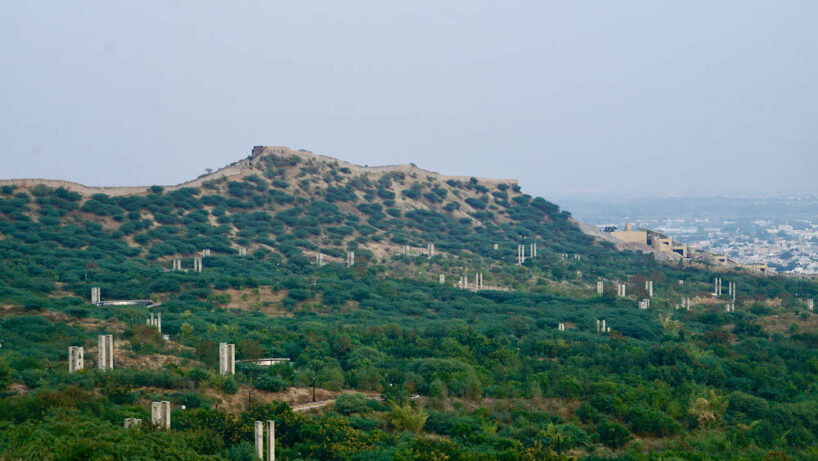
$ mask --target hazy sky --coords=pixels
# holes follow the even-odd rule
[[[253,145],[286,145],[369,165],[415,162],[418,166],[450,174],[519,178],[526,192],[555,198],[588,191],[622,194],[814,193],[818,162],[818,1],[793,1],[455,1],[147,1],[133,1],[19,1],[4,3],[0,26],[0,177],[63,178],[91,185],[175,184],[248,155]]]

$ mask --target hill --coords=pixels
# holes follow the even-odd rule
[[[6,459],[55,459],[55,446],[64,447],[67,459],[92,457],[252,459],[253,420],[276,419],[278,452],[285,459],[533,459],[606,456],[646,457],[654,450],[671,457],[697,452],[721,459],[741,454],[807,456],[818,432],[816,322],[806,300],[818,296],[815,282],[655,261],[654,255],[618,250],[612,243],[586,235],[568,213],[545,199],[527,195],[514,180],[446,176],[410,165],[368,167],[281,147],[255,147],[250,156],[213,173],[176,186],[94,188],[56,180],[0,180],[0,339],[4,340],[0,362],[0,446]],[[150,402],[172,402],[172,430],[121,427],[125,418],[150,419]],[[114,369],[98,370],[98,335],[113,335]],[[235,344],[236,374],[220,374],[220,343]],[[68,346],[84,347],[85,367],[74,374],[68,371]],[[735,283],[736,301],[712,291],[716,277]],[[286,357],[290,363],[264,367],[253,360]],[[314,393],[322,403],[305,413]],[[650,308],[638,309],[639,301],[650,298]],[[162,313],[161,329],[149,319]],[[109,305],[109,300],[146,300]],[[89,296],[98,286],[102,302]],[[66,427],[87,428],[72,436]]]

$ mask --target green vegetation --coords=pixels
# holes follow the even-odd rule
[[[516,185],[446,180],[406,171],[364,176],[328,162],[267,154],[257,162],[258,174],[175,190],[153,187],[144,195],[86,197],[63,189],[3,187],[0,192],[0,451],[5,459],[253,459],[253,420],[276,420],[278,455],[283,459],[431,459],[474,460],[602,458],[637,459],[816,458],[818,434],[818,320],[798,300],[818,296],[818,285],[811,281],[728,273],[718,275],[736,283],[740,294],[735,314],[711,298],[712,268],[659,264],[649,255],[618,251],[581,233],[555,204],[522,194]],[[148,307],[96,307],[87,301],[91,287],[101,286],[103,299],[156,299],[169,342],[145,323]],[[218,343],[236,343],[237,360],[287,356],[293,363],[266,367],[239,361],[233,378],[218,375]],[[149,419],[150,401],[171,400],[173,429],[121,428],[125,417]],[[114,371],[96,370],[96,334],[114,334],[118,344]],[[455,288],[451,281],[482,271],[485,284],[506,289],[474,292]],[[310,412],[292,411],[295,405],[309,401],[312,386],[335,403]],[[193,254],[211,248],[202,272],[168,270],[174,257],[191,269]],[[85,371],[68,374],[67,347],[85,346]],[[539,255],[515,266],[516,245],[536,241]],[[636,309],[646,279],[657,288],[649,310]],[[630,280],[629,299],[615,298],[613,281]],[[674,308],[683,295],[698,300],[690,311]],[[342,264],[346,251],[356,251],[356,264],[348,269]],[[429,258],[419,252],[431,241],[440,255]],[[608,335],[596,332],[599,318],[612,328]],[[596,280],[607,280],[605,294],[596,295]],[[318,251],[326,256],[327,265],[314,264]],[[238,247],[248,247],[248,256],[238,256]]]

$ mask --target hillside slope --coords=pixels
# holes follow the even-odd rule
[[[588,237],[556,204],[525,194],[514,181],[445,176],[412,166],[362,167],[307,152],[259,147],[248,157],[214,173],[177,186],[132,188],[93,188],[57,181],[5,180],[0,191],[0,459],[78,459],[128,457],[135,459],[253,459],[254,421],[276,420],[278,455],[285,459],[557,459],[613,457],[645,459],[658,450],[663,457],[809,456],[818,432],[818,360],[818,321],[805,302],[818,295],[815,282],[655,262],[653,255],[618,250],[609,242]],[[171,401],[173,429],[122,428],[125,417],[150,421],[151,402]],[[98,370],[98,335],[112,335],[115,368]],[[236,374],[220,374],[219,344],[235,344]],[[70,374],[67,363],[69,346],[84,347],[85,368]],[[736,299],[712,291],[715,276],[736,284]],[[146,300],[146,304],[91,304],[90,294],[99,287],[102,300]],[[310,414],[291,409],[310,402],[335,400]],[[260,366],[253,359],[288,358],[291,364]],[[161,332],[149,319],[162,314]],[[527,258],[517,263],[521,244]],[[649,309],[636,307],[648,297]]]

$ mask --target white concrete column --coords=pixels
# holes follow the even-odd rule
[[[220,343],[219,348],[219,371],[221,375],[231,375],[235,374],[235,344]]]
[[[162,409],[161,402],[155,401],[151,403],[151,424],[158,427],[162,424]]]
[[[70,346],[69,349],[69,373],[74,373],[79,370],[84,369],[84,348],[79,346]]]
[[[439,282],[440,284],[444,284],[445,282],[445,274],[440,274],[439,277]]]
[[[171,429],[171,405],[169,401],[161,401],[161,414],[162,420],[161,424],[163,428],[168,430]]]
[[[234,375],[235,373],[235,344],[229,344],[228,349],[228,360],[229,358],[228,367],[230,375]]]
[[[107,360],[106,353],[107,355],[106,339],[105,335],[98,335],[98,357],[97,361],[98,365],[98,369],[103,370],[107,369]]]
[[[604,282],[600,281],[598,281],[596,285],[596,288],[598,295],[602,295],[604,291]]]
[[[267,461],[275,461],[275,422],[271,420],[266,420],[267,444]]]
[[[263,442],[264,438],[264,423],[261,421],[255,421],[255,444],[256,454],[259,460],[264,460],[264,446]]]

